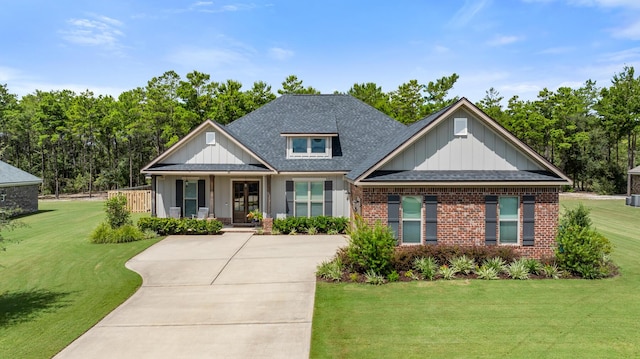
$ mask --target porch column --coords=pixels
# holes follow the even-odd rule
[[[151,216],[153,217],[157,217],[156,201],[156,197],[157,185],[156,186],[157,176],[152,174],[151,179]]]
[[[272,176],[267,174],[266,179],[266,212],[268,217],[272,217],[271,212],[271,184]]]
[[[209,208],[209,217],[214,217],[215,213],[215,176],[210,174],[209,179],[210,186],[209,197],[209,203],[210,201]]]

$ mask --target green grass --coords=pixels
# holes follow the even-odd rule
[[[591,200],[582,202],[592,209],[591,216],[598,230],[611,239],[615,246],[612,258],[620,268],[621,276],[602,280],[560,280],[498,281],[464,280],[428,282],[393,283],[382,286],[368,286],[360,284],[317,283],[311,353],[312,358],[566,358],[640,358],[640,208],[627,208],[621,200]],[[569,207],[577,205],[578,201],[563,200],[562,204]]]
[[[104,217],[104,201],[44,201],[39,204],[41,212],[19,219],[29,226],[2,234],[8,239],[18,241],[5,244],[7,252],[0,252],[0,358],[50,358],[97,322],[131,295],[142,284],[139,275],[125,268],[124,262],[156,242],[152,240],[122,244],[92,244],[88,242],[89,234]]]

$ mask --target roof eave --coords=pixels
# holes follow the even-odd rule
[[[352,181],[357,186],[373,186],[377,187],[402,186],[416,186],[439,187],[506,187],[520,187],[524,186],[531,187],[559,187],[572,184],[572,182],[563,180],[561,181],[483,181],[436,181],[432,182],[426,181],[368,181]]]

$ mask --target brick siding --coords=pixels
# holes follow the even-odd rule
[[[18,213],[30,213],[38,211],[38,185],[27,185],[23,186],[0,187],[0,209],[18,209]]]
[[[378,220],[387,225],[387,200],[389,194],[396,194],[401,196],[416,195],[435,195],[438,199],[437,220],[438,244],[468,246],[483,246],[485,242],[485,196],[489,195],[504,196],[520,196],[520,204],[519,243],[516,247],[518,252],[527,257],[539,258],[553,255],[558,220],[559,202],[559,195],[558,188],[440,188],[418,187],[387,188],[369,187],[359,187],[351,185],[353,214],[356,210],[355,201],[360,201],[361,214],[364,219],[372,225]],[[523,228],[522,224],[523,208],[522,199],[523,195],[535,195],[535,203],[534,232],[535,230],[534,246],[522,246]],[[424,226],[425,210],[423,205],[422,216]],[[399,236],[402,236],[402,225],[399,225]]]

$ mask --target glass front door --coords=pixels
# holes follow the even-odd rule
[[[260,208],[259,195],[259,181],[233,181],[233,223],[250,223],[251,221],[247,218],[247,214],[251,211]]]

